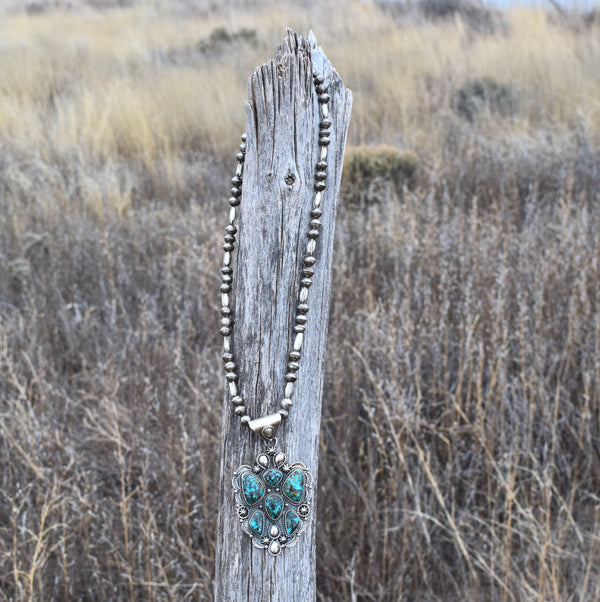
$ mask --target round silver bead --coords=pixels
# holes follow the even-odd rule
[[[241,140],[244,142],[245,142],[247,138],[247,134],[245,133],[244,132],[241,136]]]
[[[226,327],[230,327],[231,326],[233,322],[231,318],[227,317],[225,317],[221,319],[221,325]]]
[[[304,333],[306,329],[307,328],[303,325],[296,324],[293,328],[293,332],[297,334],[300,333]]]
[[[317,171],[315,174],[315,175],[316,180],[325,180],[327,176],[327,172],[325,171]]]
[[[323,84],[325,80],[324,80],[323,76],[319,75],[315,75],[314,78],[314,82],[316,86],[321,85]]]
[[[231,401],[234,406],[243,406],[243,399],[240,395],[233,397]]]
[[[328,103],[330,99],[330,95],[325,92],[326,93],[320,93],[318,97],[318,99],[319,103],[323,104]]]
[[[229,336],[231,333],[231,328],[229,327],[221,327],[220,330],[220,334],[223,336]]]
[[[232,196],[229,200],[229,205],[230,203],[231,207],[235,207],[239,206],[241,201],[239,197],[234,197]]]
[[[296,323],[301,324],[306,324],[307,320],[308,320],[307,316],[302,314],[298,314],[295,318]]]
[[[311,255],[307,255],[304,259],[304,264],[307,266],[312,266],[316,263],[316,259],[315,257]]]
[[[309,230],[307,235],[309,239],[314,239],[318,238],[319,234],[319,231],[315,229],[310,229],[312,230]]]
[[[282,409],[280,410],[279,411],[280,416],[281,414],[282,419],[287,419],[289,415],[288,411],[283,409]]]
[[[238,376],[237,373],[233,372],[227,372],[226,375],[226,380],[229,382],[234,382],[238,380]]]
[[[236,175],[231,180],[232,185],[235,187],[239,187],[242,183],[242,179],[240,176]]]
[[[317,163],[316,168],[317,170],[322,171],[326,170],[327,166],[328,166],[327,161],[322,160]]]
[[[301,286],[307,288],[311,286],[313,282],[311,278],[303,278],[301,281]]]
[[[226,371],[235,371],[236,367],[236,366],[235,362],[231,361],[228,361],[225,365],[224,367]]]
[[[240,197],[242,192],[240,187],[235,186],[233,187],[232,187],[230,192],[233,197]]]
[[[223,246],[223,250],[226,252],[230,252],[234,250],[234,245],[231,243],[225,243]]]
[[[293,403],[291,399],[287,398],[285,398],[281,401],[281,405],[282,409],[287,410],[288,410],[292,407]]]
[[[332,122],[331,120],[327,118],[323,118],[320,122],[320,124],[319,125],[321,130],[329,129],[332,124]]]
[[[297,374],[293,372],[287,372],[285,376],[285,380],[288,382],[295,382],[297,379]]]
[[[232,310],[231,307],[227,306],[223,306],[222,308],[221,306],[221,314],[224,316],[229,316],[232,314]]]
[[[241,405],[242,406],[237,406],[234,411],[237,416],[242,416],[245,414],[246,410],[245,406]]]
[[[245,416],[242,416],[240,421],[243,426],[245,426],[249,424],[251,420],[249,416],[247,415],[243,415]]]
[[[289,359],[292,361],[297,361],[300,359],[301,355],[298,351],[291,351],[288,355]]]
[[[289,362],[288,365],[288,369],[290,372],[294,372],[298,371],[299,367],[299,363],[297,362]]]
[[[312,277],[314,274],[314,269],[309,267],[307,268],[303,268],[302,272],[303,276],[308,277]]]
[[[223,283],[222,285],[221,283],[220,289],[221,293],[229,293],[231,290],[231,285],[227,283]]]
[[[328,146],[330,143],[330,138],[328,137],[323,137],[319,139],[319,145],[322,146]]]
[[[243,152],[238,152],[236,155],[236,159],[237,159],[239,163],[243,164],[244,158],[245,156]]]
[[[297,306],[297,310],[300,314],[304,314],[308,313],[309,309],[308,305],[302,303]]]

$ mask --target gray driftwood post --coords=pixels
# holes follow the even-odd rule
[[[271,557],[266,550],[254,548],[238,522],[231,481],[233,473],[241,464],[252,464],[258,452],[266,446],[240,422],[227,398],[223,413],[215,589],[215,601],[299,602],[316,599],[316,564],[315,541],[318,453],[335,218],[352,98],[311,33],[308,40],[290,31],[277,49],[275,59],[257,69],[249,79],[246,115],[247,145],[239,220],[239,244],[235,261],[233,350],[238,364],[239,384],[249,415],[253,418],[275,413],[283,396],[285,371],[298,295],[299,274],[306,247],[318,150],[319,110],[312,77],[313,65],[329,84],[331,127],[331,143],[329,147],[327,186],[323,197],[320,236],[317,243],[317,263],[308,302],[310,311],[290,417],[279,429],[279,441],[289,460],[303,462],[312,472],[315,484],[310,523],[295,547],[283,549],[278,557]]]

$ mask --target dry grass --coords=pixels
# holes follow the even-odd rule
[[[214,12],[207,3],[154,3],[117,9],[8,13],[0,24],[0,592],[0,600],[198,600],[211,599],[221,395],[217,303],[219,241],[233,148],[244,123],[245,80],[256,65],[268,59],[286,24],[305,32],[311,26],[356,99],[350,137],[354,149],[339,218],[319,482],[319,591],[322,600],[600,600],[600,137],[599,27],[562,27],[538,11],[511,11],[497,30],[484,35],[459,18],[430,22],[415,14],[390,16],[372,4],[331,2],[249,7],[230,1]],[[469,119],[456,104],[468,93]],[[496,98],[510,98],[509,110],[499,109]]]

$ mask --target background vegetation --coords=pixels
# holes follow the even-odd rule
[[[99,6],[100,2],[58,8],[36,2],[5,11],[0,26],[0,600],[206,600],[212,593],[222,381],[218,327],[220,234],[238,137],[244,126],[245,81],[255,67],[270,58],[287,25],[305,33],[312,28],[355,98],[337,237],[319,482],[318,582],[321,600],[600,600],[600,28],[594,14],[579,16],[515,9],[502,14],[472,6],[425,3],[420,8],[360,2],[180,2]]]

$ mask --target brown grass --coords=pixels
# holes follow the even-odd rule
[[[231,1],[215,12],[201,3],[157,4],[98,11],[88,8],[4,15],[0,29],[0,600],[204,600],[212,597],[221,395],[217,301],[220,233],[235,141],[243,127],[246,77],[269,58],[286,25],[314,31],[355,97],[350,156],[338,224],[319,482],[318,587],[321,600],[600,600],[600,317],[600,95],[598,27],[570,29],[551,22],[543,12],[514,10],[504,16],[507,26],[484,35],[459,18],[430,22],[413,13],[392,18],[372,4],[327,2],[248,8]],[[457,94],[480,81],[511,94],[511,110],[499,112],[485,93],[473,99],[471,120],[457,111]],[[410,158],[410,178],[396,172],[405,158]],[[220,44],[221,26],[235,39]]]

